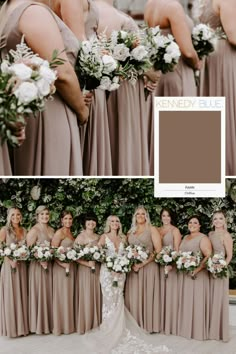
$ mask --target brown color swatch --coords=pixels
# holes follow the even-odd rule
[[[221,183],[221,111],[159,111],[159,183]]]

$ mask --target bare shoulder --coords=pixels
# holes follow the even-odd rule
[[[224,236],[224,238],[229,240],[230,238],[232,241],[232,237],[231,234],[227,231],[225,231],[224,234],[223,238]]]
[[[26,31],[30,28],[36,28],[41,24],[42,29],[49,26],[48,25],[52,22],[56,22],[55,21],[54,17],[51,11],[45,6],[41,4],[32,4],[25,9],[20,18],[20,20],[19,25],[21,30]],[[44,24],[44,26],[42,26],[42,25],[42,20]]]

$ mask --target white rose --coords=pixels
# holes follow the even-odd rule
[[[119,44],[114,48],[113,55],[116,60],[124,61],[130,56],[129,49],[123,44]]]
[[[108,74],[115,70],[117,67],[117,62],[112,56],[108,55],[103,55],[102,59],[103,67],[104,65],[103,70],[103,72]]]
[[[109,90],[111,85],[111,81],[109,77],[103,77],[101,80],[99,88],[103,90]]]
[[[161,35],[157,35],[154,39],[154,41],[157,47],[160,48],[158,47],[163,48],[165,45],[166,41],[165,37]]]
[[[60,254],[59,260],[60,259],[62,261],[64,261],[66,257],[65,254]]]
[[[46,66],[41,66],[39,70],[39,73],[42,79],[46,80],[49,84],[53,83],[56,79],[57,77],[55,71]]]
[[[13,253],[14,258],[15,257],[19,257],[20,255],[20,251],[19,250],[15,250]]]
[[[84,254],[88,254],[89,252],[89,248],[87,247],[86,246],[83,250]]]
[[[172,56],[171,55],[166,53],[165,55],[164,53],[164,59],[165,63],[171,63],[172,61]]]
[[[167,263],[171,262],[172,260],[172,258],[167,255],[164,255],[163,258],[164,262]]]
[[[126,38],[128,34],[126,31],[120,30],[120,33],[121,37],[123,40],[126,39]]]
[[[8,256],[11,254],[11,249],[9,248],[5,248],[4,253],[7,257]]]
[[[99,252],[95,252],[93,256],[95,260],[97,260],[101,257],[100,256]]]
[[[51,256],[51,252],[50,251],[46,251],[45,254],[44,254],[46,258],[50,258]]]
[[[37,254],[38,258],[41,259],[44,257],[43,253],[39,250]]]
[[[38,80],[36,83],[36,85],[38,89],[40,95],[44,97],[49,95],[50,93],[50,85],[46,80],[42,78],[43,79]]]
[[[4,74],[8,74],[10,72],[8,63],[6,62],[8,61],[3,60],[1,64],[1,72]]]
[[[108,268],[111,268],[113,266],[112,262],[108,262],[107,265]]]
[[[92,254],[96,251],[95,250],[92,246],[90,249],[90,253]]]
[[[138,46],[131,51],[131,58],[132,56],[135,60],[139,61],[141,61],[147,56],[148,52],[147,51],[143,45],[140,45]]]
[[[117,264],[119,265],[116,265],[116,269],[114,269],[118,272],[122,270],[122,269],[121,265]]]
[[[33,72],[31,68],[26,65],[22,63],[18,63],[20,64],[13,64],[10,69],[10,71],[14,74],[20,79],[23,81],[29,80],[31,78],[32,72]]]
[[[27,104],[38,98],[38,89],[35,85],[34,83],[24,82],[23,83],[19,85],[19,86],[14,92],[14,94],[18,99],[20,103]]]
[[[67,258],[69,259],[73,259],[74,255],[72,251],[68,251],[67,254]]]
[[[114,83],[112,83],[109,88],[109,91],[112,91],[117,90],[120,86],[120,84]]]

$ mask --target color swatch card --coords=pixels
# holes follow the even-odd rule
[[[154,126],[155,124],[155,197],[225,197],[225,97],[155,97]]]

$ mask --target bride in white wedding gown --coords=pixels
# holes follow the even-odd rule
[[[82,347],[83,353],[90,354],[137,354],[160,353],[171,352],[164,344],[157,347],[153,346],[155,342],[154,336],[147,333],[139,327],[134,319],[125,307],[123,294],[126,275],[123,273],[115,273],[108,270],[105,264],[101,264],[100,279],[103,299],[102,316],[102,323],[99,329],[96,329],[85,334],[82,338]],[[107,247],[107,255],[114,256],[123,254],[126,241],[126,236],[122,234],[121,224],[119,218],[115,216],[108,216],[105,232],[101,237],[99,244]],[[113,283],[115,278],[118,282],[118,286],[114,288]]]

